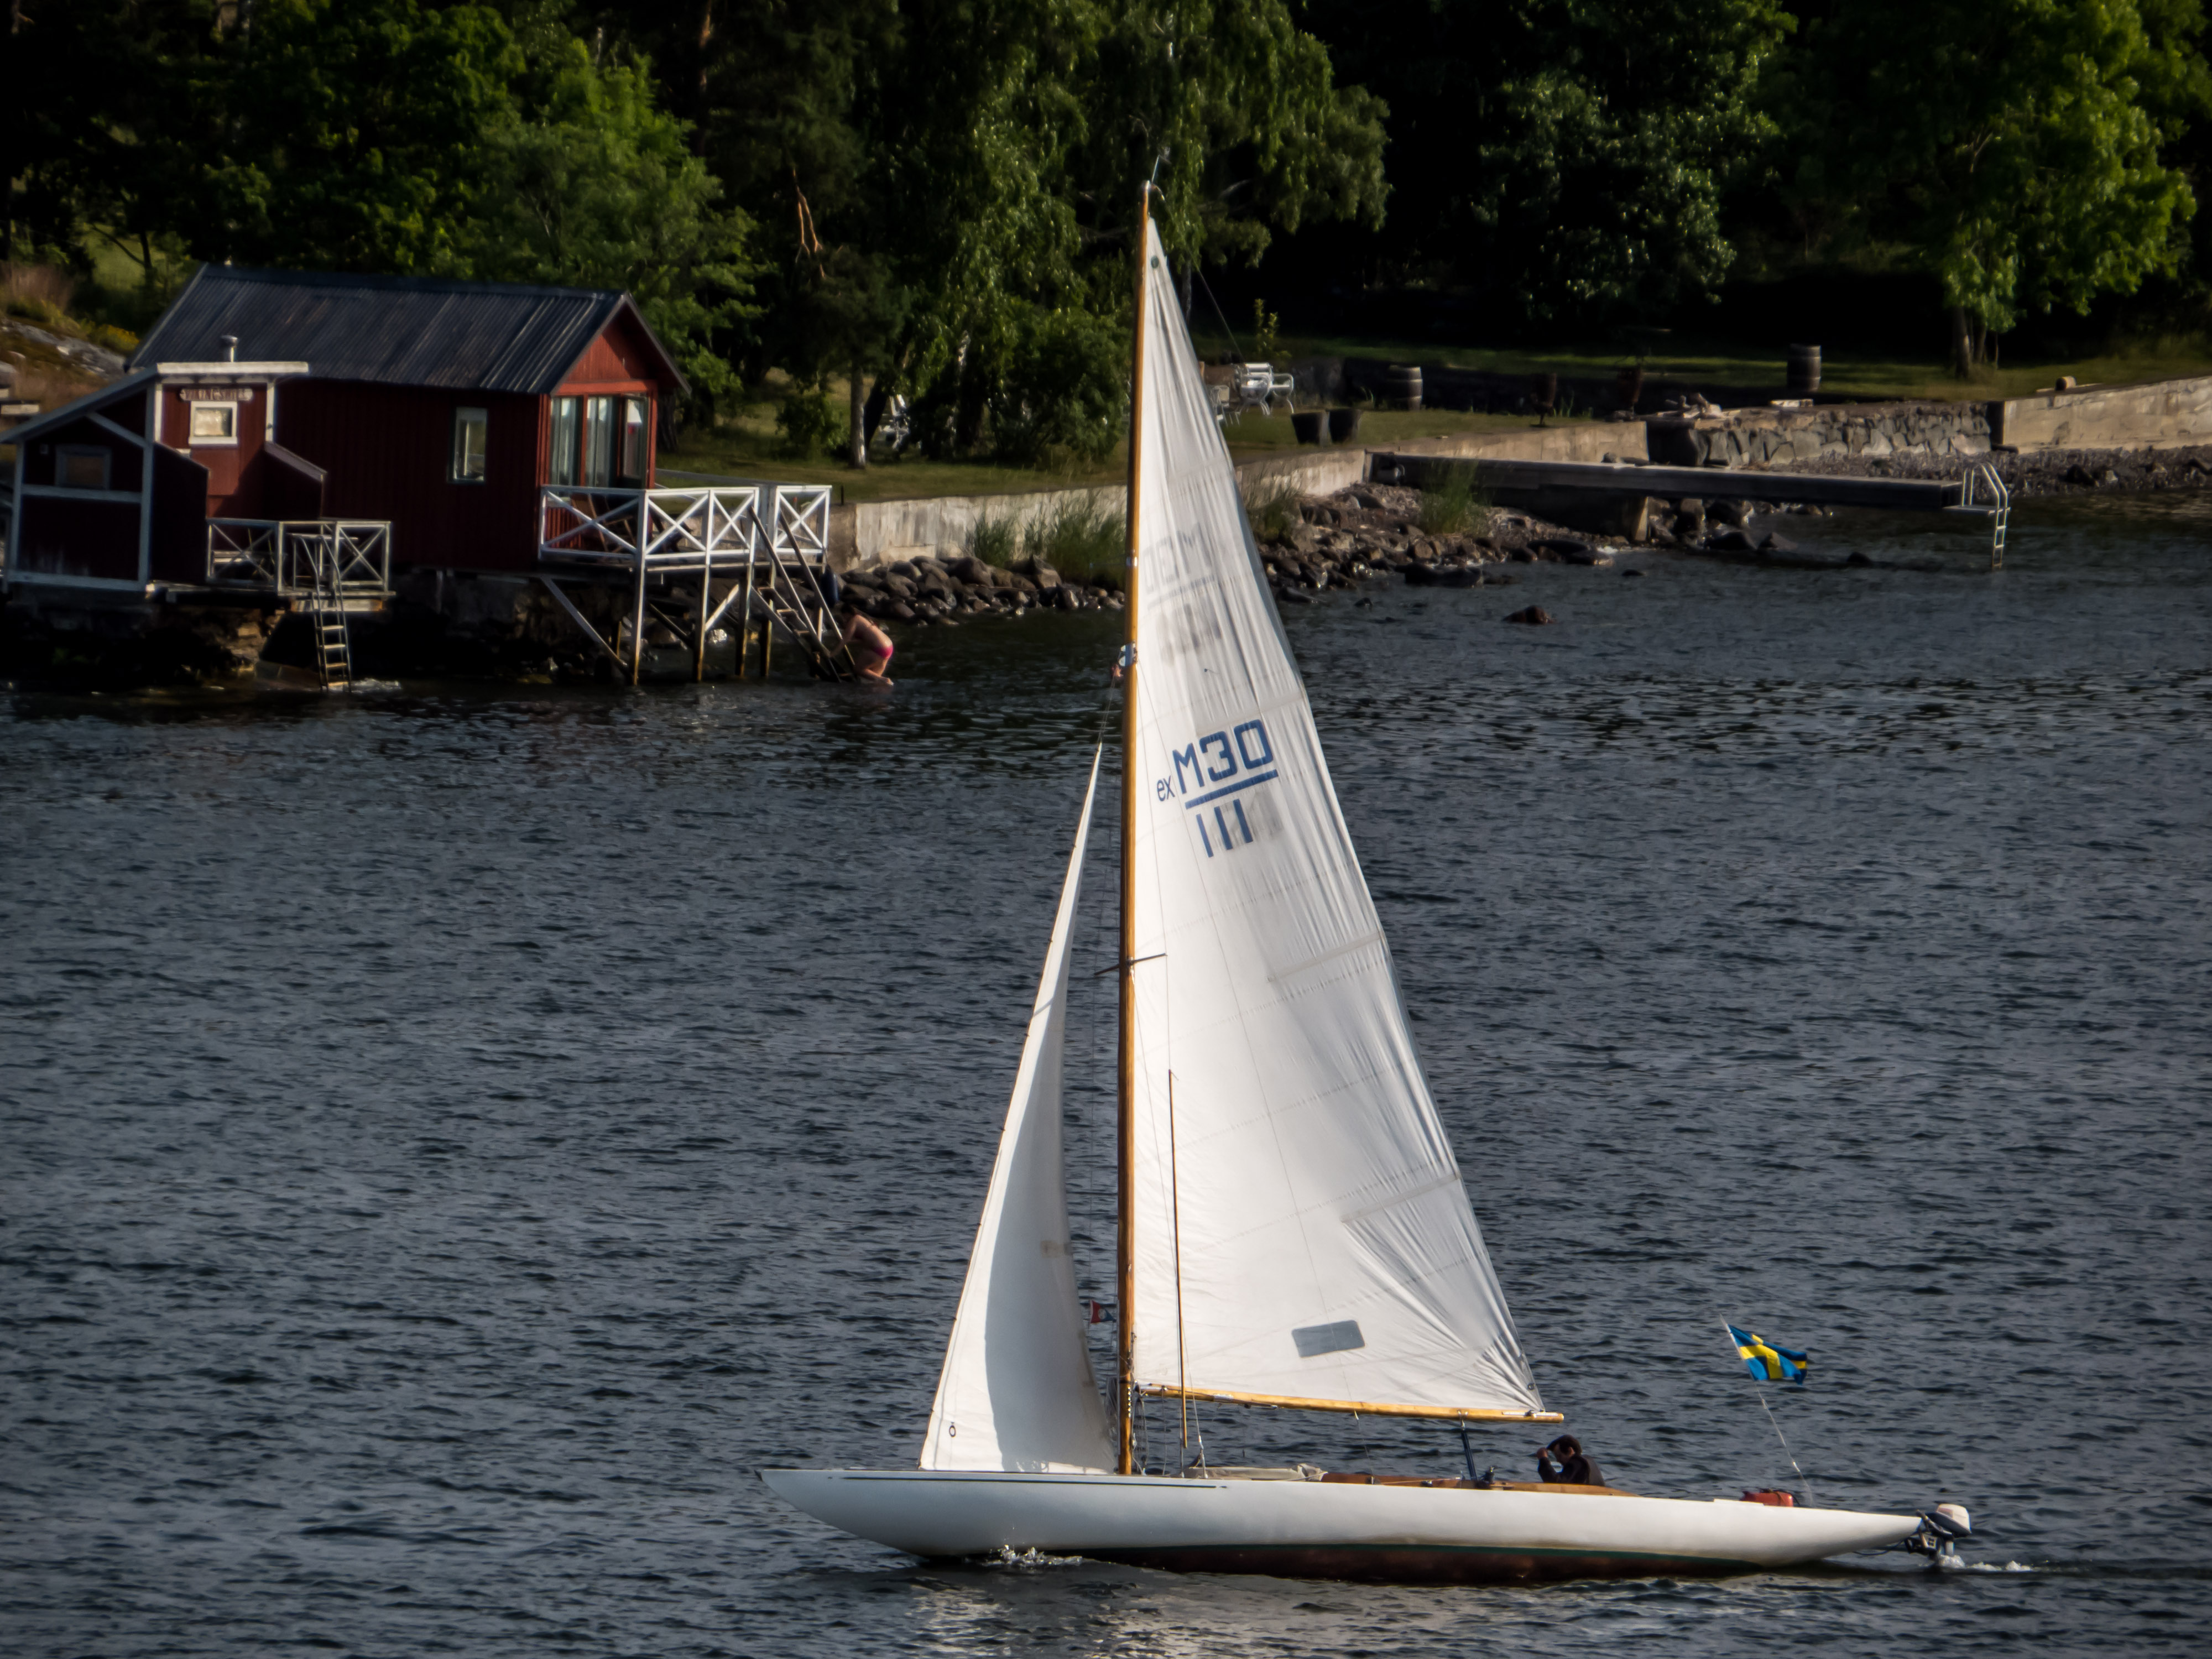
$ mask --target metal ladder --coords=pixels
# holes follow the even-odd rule
[[[1978,513],[1988,517],[1991,531],[1990,570],[2002,569],[2009,515],[2009,492],[1994,463],[1978,463],[1966,472],[1962,482],[1961,496],[1955,511]]]
[[[346,690],[352,684],[349,630],[340,581],[340,558],[337,546],[318,538],[312,553],[314,580],[310,602],[309,619],[316,641],[318,672],[325,690]]]

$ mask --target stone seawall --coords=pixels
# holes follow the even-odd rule
[[[2180,447],[2212,442],[2212,376],[2124,386],[2083,387],[2045,392],[1992,405],[1998,445],[2025,451],[2046,448],[2112,449]]]
[[[1963,455],[1987,453],[1991,447],[1991,404],[1918,402],[1883,404],[1835,404],[1801,410],[1753,409],[1686,418],[1656,417],[1644,422],[1650,460],[1658,465],[1728,466],[1790,465],[1838,455],[1879,455],[1904,453]]]

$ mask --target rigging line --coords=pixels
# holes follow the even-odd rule
[[[1189,268],[1201,288],[1205,289],[1208,299],[1230,339],[1232,349],[1237,354],[1239,362],[1244,361],[1243,349],[1205,278],[1198,259],[1193,258]]]
[[[1168,1072],[1168,1122],[1170,1159],[1171,1229],[1176,1275],[1179,1386],[1182,1391],[1179,1402],[1183,1425],[1183,1443],[1187,1450],[1189,1442],[1189,1408],[1182,1274],[1180,1244],[1179,1183],[1175,1104],[1175,1073]]]

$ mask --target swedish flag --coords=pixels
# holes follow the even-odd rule
[[[1802,1385],[1810,1364],[1809,1356],[1803,1352],[1775,1346],[1765,1343],[1760,1337],[1729,1324],[1728,1328],[1750,1376],[1759,1381],[1791,1381]]]

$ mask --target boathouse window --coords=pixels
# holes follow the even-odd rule
[[[190,404],[189,443],[195,446],[234,445],[237,441],[237,404],[231,402],[199,401]]]
[[[455,482],[480,483],[485,480],[488,428],[488,411],[483,408],[457,408],[454,414],[451,479]]]
[[[621,400],[610,397],[593,397],[586,400],[586,415],[583,483],[588,486],[604,486],[614,483],[616,405]]]
[[[110,489],[111,453],[106,448],[62,447],[57,455],[57,482],[61,487],[105,491]]]
[[[555,485],[574,485],[578,480],[580,399],[574,397],[553,397],[551,405],[548,481]]]
[[[647,402],[642,398],[632,397],[623,399],[623,425],[621,433],[617,479],[624,484],[642,485],[647,477]]]

